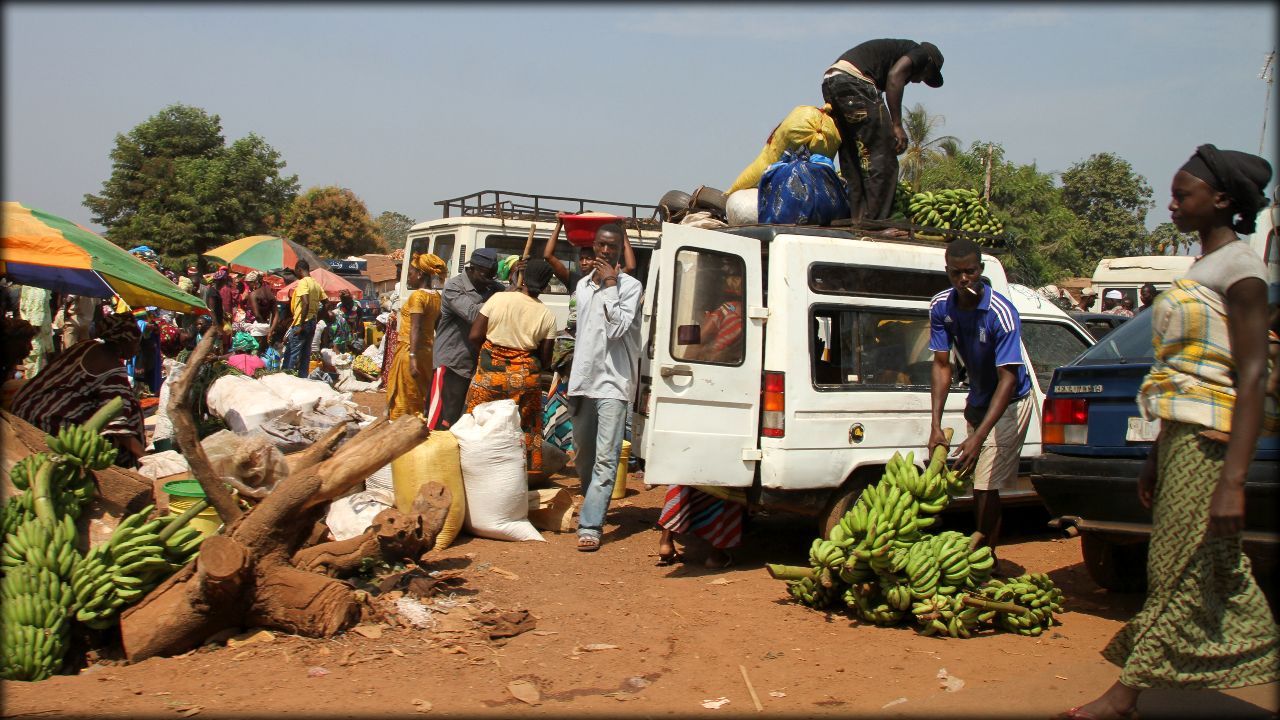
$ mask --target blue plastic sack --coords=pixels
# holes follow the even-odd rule
[[[761,176],[758,197],[758,222],[763,224],[831,225],[833,220],[850,217],[846,186],[838,175],[833,161],[828,157],[802,149],[798,152],[786,151],[780,161],[769,166]]]

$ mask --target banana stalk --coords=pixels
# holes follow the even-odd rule
[[[780,580],[791,581],[805,579],[816,579],[814,573],[813,568],[809,567],[793,566],[778,564],[766,564],[766,568],[773,579]]]
[[[967,605],[981,609],[990,610],[1011,614],[1026,615],[1031,613],[1030,609],[1014,603],[1000,602],[965,594],[962,598],[962,602]]]
[[[98,435],[106,425],[108,423],[123,412],[124,407],[123,398],[117,397],[111,400],[101,407],[89,420],[82,424],[83,428],[93,435]]]
[[[209,504],[207,499],[201,499],[195,503],[169,523],[159,534],[158,542],[162,544],[177,531],[186,526],[188,522],[200,512],[207,508]]]

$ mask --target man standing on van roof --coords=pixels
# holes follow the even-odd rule
[[[594,258],[585,266],[593,272],[580,280],[576,289],[578,315],[574,351],[567,394],[572,408],[573,442],[576,452],[575,461],[584,497],[578,525],[578,550],[590,552],[599,549],[604,521],[612,494],[630,400],[635,387],[640,346],[640,308],[643,289],[639,280],[619,271],[618,263],[625,232],[619,224],[611,223],[597,229],[593,246]]]
[[[942,427],[942,411],[952,383],[950,352],[953,346],[967,369],[969,388],[964,414],[968,436],[954,451],[955,466],[961,472],[973,469],[973,492],[977,530],[982,533],[983,543],[993,548],[997,545],[1001,517],[1000,488],[1011,486],[1017,477],[1020,454],[1032,413],[1031,380],[1023,360],[1019,314],[1011,303],[982,281],[981,250],[967,238],[951,241],[945,253],[946,272],[953,287],[934,296],[930,309],[930,348],[934,353],[931,380],[932,420],[928,451],[946,443]]]
[[[494,293],[504,289],[495,279],[497,264],[497,253],[493,248],[479,248],[472,253],[464,271],[446,281],[441,292],[441,305],[440,316],[435,331],[434,362],[435,372],[429,398],[440,392],[440,414],[436,427],[445,430],[459,419],[464,412],[466,396],[476,369],[478,350],[468,339],[471,328],[483,305]],[[404,334],[404,342],[408,341],[408,327],[400,330]]]
[[[902,124],[902,96],[907,83],[923,82],[934,89],[943,85],[941,70],[944,59],[936,45],[902,39],[878,39],[862,43],[844,53],[824,74],[822,85],[823,98],[832,108],[832,116],[841,134],[840,168],[847,185],[852,219],[884,219],[890,217],[898,176],[898,155],[907,149],[908,139]]]

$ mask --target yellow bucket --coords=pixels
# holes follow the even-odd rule
[[[631,443],[623,439],[618,464],[617,473],[611,499],[616,500],[625,497],[626,491],[627,469],[631,448]]]
[[[198,482],[194,480],[167,482],[163,489],[169,496],[169,514],[175,516],[180,515],[204,497],[204,493]],[[222,521],[216,510],[211,506],[199,512],[188,522],[188,526],[200,531],[203,537],[208,537],[216,532],[222,526]]]

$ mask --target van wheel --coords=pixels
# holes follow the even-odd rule
[[[821,538],[828,538],[831,531],[840,521],[845,514],[856,501],[863,491],[870,483],[866,475],[850,477],[839,489],[835,490],[827,507],[818,517],[818,529]]]
[[[1148,546],[1146,541],[1134,542],[1118,542],[1104,534],[1088,532],[1081,534],[1082,555],[1088,574],[1097,585],[1105,589],[1118,592],[1140,592],[1146,588],[1146,559]]]

